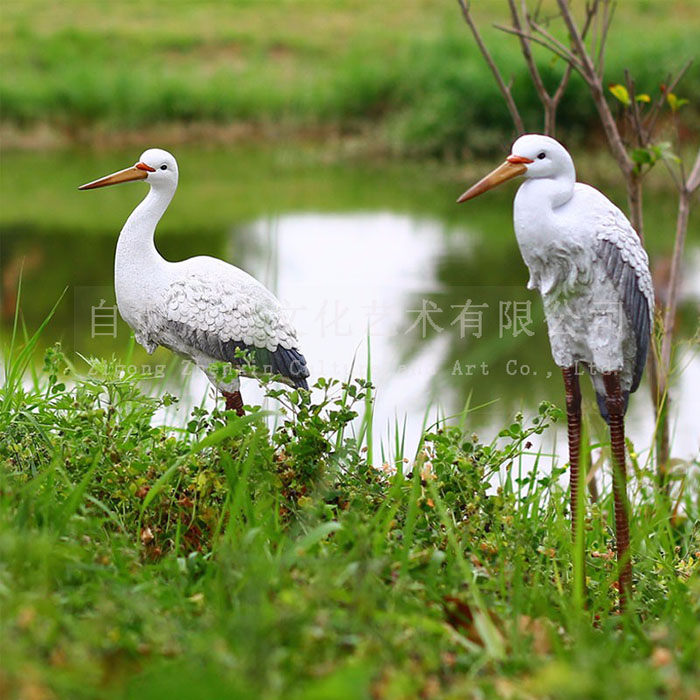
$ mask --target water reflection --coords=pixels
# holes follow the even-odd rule
[[[386,213],[375,214],[335,215],[306,214],[281,217],[272,224],[265,221],[254,224],[246,233],[259,241],[268,254],[249,261],[248,268],[275,291],[292,314],[313,376],[349,377],[352,368],[354,376],[367,377],[367,337],[370,339],[371,377],[377,387],[376,424],[380,431],[396,417],[407,420],[407,432],[412,435],[419,432],[435,379],[441,372],[440,353],[428,352],[407,362],[402,351],[409,342],[406,305],[413,295],[432,292],[434,260],[442,248],[442,232],[439,222]]]

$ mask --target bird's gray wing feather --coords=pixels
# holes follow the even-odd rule
[[[306,378],[309,374],[305,359],[299,351],[296,332],[274,296],[259,283],[228,282],[217,279],[207,279],[200,275],[189,275],[168,286],[158,309],[161,336],[167,336],[169,346],[181,339],[183,344],[214,360],[236,362],[236,350],[250,351],[259,369],[284,376],[296,386],[306,387]]]
[[[638,388],[646,361],[654,315],[654,295],[647,254],[642,246],[638,236],[622,212],[615,207],[599,224],[597,231],[595,252],[607,275],[617,290],[626,316],[635,335],[636,345],[636,354],[631,393]]]

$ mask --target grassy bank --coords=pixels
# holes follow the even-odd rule
[[[122,375],[114,362],[93,361],[77,372],[56,347],[46,354],[43,373],[24,376],[36,338],[8,354],[0,414],[0,501],[0,605],[2,609],[2,691],[9,698],[367,698],[620,698],[694,698],[700,653],[697,504],[697,484],[688,484],[680,508],[668,504],[651,488],[649,466],[633,462],[635,596],[630,613],[617,615],[610,488],[586,511],[586,593],[580,593],[581,571],[575,571],[561,466],[541,456],[533,472],[522,472],[522,457],[530,448],[530,438],[561,418],[559,410],[544,404],[535,416],[516,416],[492,443],[472,434],[469,415],[427,429],[417,455],[403,453],[399,429],[393,444],[377,445],[367,430],[371,390],[363,381],[347,385],[319,380],[313,394],[281,391],[276,417],[254,409],[244,418],[196,409],[184,429],[171,429],[153,420],[157,411],[177,399],[166,394],[152,399],[142,389],[144,378]]]
[[[289,132],[364,133],[370,130],[382,147],[401,153],[457,154],[488,151],[508,140],[513,129],[492,78],[463,23],[456,2],[333,2],[149,3],[147,8],[133,3],[47,2],[37,0],[4,4],[0,54],[3,76],[0,92],[3,124],[18,144],[29,146],[58,142],[114,140],[117,133],[147,130],[149,134],[168,134],[171,140],[233,140],[261,133],[268,137],[285,137]],[[608,47],[606,77],[611,82],[622,81],[624,68],[631,68],[640,91],[656,93],[661,82],[696,52],[697,2],[620,2]],[[491,23],[504,20],[505,3],[486,2],[474,8],[477,18],[504,76],[512,76],[514,93],[530,130],[540,128],[540,110],[520,57],[516,39],[494,30]],[[560,121],[572,137],[597,129],[594,108],[581,81],[575,78],[561,107]],[[698,125],[697,97],[700,93],[700,65],[695,65],[679,90],[694,99],[686,109],[691,124]],[[562,68],[545,53],[535,52],[547,81],[554,81]],[[33,134],[29,140],[18,137],[23,130]]]

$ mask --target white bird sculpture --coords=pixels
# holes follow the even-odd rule
[[[144,180],[150,186],[148,194],[130,215],[120,233],[115,255],[115,292],[120,315],[133,330],[136,339],[150,354],[160,345],[194,362],[224,395],[227,408],[242,416],[244,412],[239,379],[221,383],[209,368],[216,362],[241,363],[239,349],[250,353],[258,369],[281,377],[288,384],[306,389],[309,373],[306,362],[298,347],[297,335],[274,295],[253,277],[240,269],[214,257],[200,256],[177,262],[168,262],[157,251],[154,240],[156,226],[173,198],[178,182],[178,167],[175,158],[162,149],[149,149],[142,154],[135,165],[81,186],[82,191],[131,181]]]
[[[653,321],[654,296],[647,255],[636,233],[623,213],[596,188],[576,182],[574,163],[566,149],[553,138],[536,134],[526,134],[517,139],[504,163],[464,193],[457,202],[464,202],[518,175],[525,178],[516,195],[514,205],[514,229],[523,258],[530,272],[528,288],[539,290],[542,296],[553,358],[563,372],[566,395],[570,470],[572,530],[575,538],[578,509],[581,397],[577,367],[584,367],[591,375],[600,412],[610,427],[613,462],[613,480],[620,602],[621,609],[625,608],[631,584],[631,565],[629,557],[629,527],[627,514],[624,421],[629,395],[638,388],[646,361]]]

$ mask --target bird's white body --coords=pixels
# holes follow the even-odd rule
[[[626,506],[626,479],[624,419],[629,394],[638,388],[646,360],[653,321],[654,297],[647,256],[636,233],[622,212],[598,190],[576,182],[574,163],[563,145],[546,135],[530,134],[518,138],[505,162],[462,194],[457,201],[463,203],[514,177],[525,177],[514,201],[514,225],[519,247],[530,272],[529,288],[541,291],[553,357],[562,370],[566,396],[567,430],[571,476],[571,505],[572,533],[575,543],[580,511],[579,468],[581,449],[581,394],[577,368],[580,364],[591,372],[600,413],[609,425],[611,450],[614,459],[613,494],[621,611],[625,608],[632,583],[632,570],[629,552],[629,522]]]
[[[562,368],[582,362],[597,372],[620,372],[622,389],[629,390],[632,386],[636,341],[624,308],[623,297],[609,276],[608,271],[597,252],[600,241],[608,241],[616,246],[624,263],[632,267],[638,283],[649,303],[648,314],[653,308],[653,293],[646,255],[635,232],[620,210],[596,189],[581,183],[572,183],[570,198],[557,206],[544,206],[539,186],[545,181],[527,180],[518,191],[514,207],[515,232],[521,252],[530,272],[529,288],[539,290],[543,298],[554,361]]]
[[[205,372],[217,387],[228,392],[239,390],[239,380],[223,383],[214,379],[209,367],[215,362],[234,361],[236,348],[252,351],[262,370],[281,375],[297,386],[305,386],[308,373],[303,356],[299,353],[296,333],[275,296],[254,278],[242,270],[216,258],[201,256],[178,262],[167,262],[157,251],[154,240],[156,226],[171,201],[176,189],[178,179],[177,164],[172,155],[159,149],[150,149],[141,156],[140,163],[152,166],[146,179],[151,190],[128,218],[119,236],[115,259],[115,292],[120,315],[133,330],[137,341],[151,354],[158,345],[163,346],[192,361]]]
[[[635,391],[646,355],[649,330],[653,322],[654,296],[647,255],[631,225],[619,208],[593,187],[576,182],[573,162],[564,148],[552,139],[537,135],[527,135],[514,142],[513,153],[533,159],[514,201],[514,227],[521,253],[530,273],[529,288],[539,290],[543,299],[553,357],[556,364],[563,368],[581,364],[590,369],[597,392],[604,395],[600,373],[619,372],[621,388],[625,392]],[[552,163],[550,176],[537,173],[538,154],[543,152]]]

